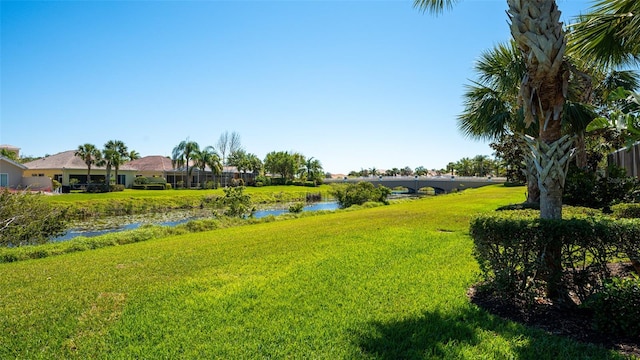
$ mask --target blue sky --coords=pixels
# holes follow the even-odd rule
[[[464,138],[457,129],[456,118],[462,110],[463,86],[475,77],[472,66],[482,52],[510,39],[504,0],[464,0],[443,15],[422,14],[407,1],[1,1],[1,64],[0,143],[20,147],[23,155],[40,156],[73,149],[90,142],[101,148],[109,140],[121,140],[142,155],[170,155],[174,146],[187,138],[203,146],[214,145],[223,131],[239,132],[244,149],[263,159],[269,151],[295,151],[320,160],[325,170],[334,173],[373,168],[412,167],[441,168],[464,157],[493,154],[487,143]],[[565,23],[590,7],[590,0],[557,0]]]

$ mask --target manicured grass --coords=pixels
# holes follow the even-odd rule
[[[211,195],[222,195],[224,190],[220,189],[198,190],[139,190],[125,189],[125,191],[104,193],[72,193],[48,197],[48,201],[56,203],[71,203],[81,201],[114,200],[137,198],[160,198],[169,196],[182,197],[201,197]],[[259,195],[264,194],[292,193],[299,194],[326,192],[330,189],[330,185],[323,185],[316,187],[284,186],[249,187],[245,187],[246,193]]]
[[[162,212],[177,209],[189,209],[205,206],[209,199],[223,196],[223,188],[212,190],[136,190],[126,189],[122,192],[100,193],[74,193],[45,197],[45,200],[56,206],[66,208],[69,219],[79,219],[104,216],[138,214],[152,212]],[[331,185],[322,185],[317,187],[287,186],[246,187],[244,191],[250,196],[253,204],[285,203],[299,201],[305,201],[307,194],[320,194],[322,198],[329,198]]]
[[[561,338],[496,318],[469,303],[464,293],[477,278],[477,265],[471,254],[472,243],[467,232],[471,215],[523,200],[523,189],[494,186],[449,195],[379,207],[184,235],[42,259],[0,265],[0,358],[96,358],[100,359],[157,358],[288,358],[359,359],[436,358],[457,359],[495,358],[540,359],[594,359],[621,358],[614,353]]]

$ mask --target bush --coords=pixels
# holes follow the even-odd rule
[[[131,189],[142,190],[164,190],[166,189],[166,185],[170,185],[168,184],[161,184],[159,183],[155,184],[151,183],[148,183],[144,184],[134,184]]]
[[[267,177],[263,175],[260,175],[255,178],[255,186],[267,186],[271,185],[271,178]]]
[[[581,301],[591,295],[608,275],[607,263],[626,257],[637,258],[640,253],[640,219],[624,219],[618,220],[601,215],[596,216],[593,211],[579,208],[565,211],[567,218],[560,220],[539,220],[539,212],[534,210],[506,211],[478,216],[471,221],[470,233],[474,241],[474,255],[479,262],[482,273],[496,291],[504,296],[521,298],[526,301],[530,301],[546,289],[547,284],[545,279],[551,272],[544,257],[548,255],[547,249],[553,244],[561,244],[560,262],[564,270],[561,286],[574,291]]]
[[[253,211],[250,196],[243,193],[245,187],[228,187],[223,189],[224,193],[224,197],[221,199],[222,205],[226,207],[224,213],[226,216],[235,217],[243,217],[252,213]]]
[[[391,191],[390,189],[382,186],[377,187],[371,183],[367,182],[360,182],[353,184],[341,184],[335,185],[331,193],[336,199],[341,208],[347,208],[353,205],[361,205],[369,201],[380,202],[386,204],[388,203],[387,198]]]
[[[208,180],[204,186],[204,189],[217,189],[219,187],[219,183],[215,182],[210,180],[209,182]]]
[[[110,185],[110,191],[113,192],[119,192],[124,191],[125,187],[125,186],[121,184],[116,184],[118,185]]]
[[[636,276],[629,278],[612,278],[605,281],[601,291],[589,298],[584,306],[594,311],[594,327],[599,331],[632,337],[636,337],[640,336],[640,300],[640,279]]]
[[[292,213],[300,213],[303,211],[305,204],[300,202],[292,204],[289,208],[289,212]]]
[[[640,190],[640,181],[636,178],[627,176],[625,169],[613,165],[608,167],[606,173],[598,173],[585,169],[580,169],[572,165],[567,175],[563,196],[563,203],[575,206],[583,206],[608,210],[610,206],[622,202],[626,202],[638,200],[637,197]]]
[[[99,193],[108,192],[108,188],[106,184],[102,184],[92,183],[88,185],[87,186],[85,191],[89,193]]]
[[[244,187],[244,180],[240,178],[236,178],[238,179],[232,179],[230,185],[232,187]]]
[[[618,204],[611,207],[612,215],[617,218],[640,218],[640,204],[636,203],[626,203],[622,204]]]
[[[53,207],[42,198],[44,195],[25,192],[21,193],[11,193],[6,189],[0,193],[0,246],[19,246],[24,245],[39,244],[47,242],[49,238],[63,234],[66,229],[66,217],[65,210]]]

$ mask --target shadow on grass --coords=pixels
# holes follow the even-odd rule
[[[357,344],[366,356],[375,359],[426,359],[439,358],[443,359],[456,358],[463,359],[473,357],[492,358],[545,359],[624,359],[625,357],[602,348],[573,341],[561,337],[548,334],[540,330],[530,329],[491,315],[480,309],[470,307],[453,314],[445,314],[438,312],[425,313],[422,317],[387,323],[373,322],[367,328],[369,332],[363,331],[358,332]]]

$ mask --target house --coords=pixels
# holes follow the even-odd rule
[[[0,150],[3,150],[10,153],[14,153],[15,154],[15,158],[19,158],[20,156],[20,148],[10,145],[6,144],[2,144],[1,146],[0,144]]]
[[[157,155],[153,155],[130,161],[125,164],[137,170],[135,176],[158,177],[162,177],[166,179],[167,183],[171,184],[173,188],[180,188],[186,185],[187,171],[186,166],[174,168],[174,165],[168,157]],[[231,183],[234,179],[243,178],[245,182],[249,181],[253,181],[254,174],[241,174],[236,167],[230,166],[224,166],[222,175],[214,175],[207,165],[204,170],[195,166],[190,161],[189,170],[191,177],[190,181],[191,187],[199,187],[203,184],[212,181],[224,186]]]
[[[613,153],[609,154],[607,159],[609,164],[614,164],[617,166],[625,168],[628,176],[636,177],[640,178],[640,142],[636,142],[628,151],[626,148],[620,149]]]
[[[14,189],[22,187],[22,183],[23,171],[27,169],[25,166],[10,159],[1,155],[0,156],[0,188],[7,188]]]
[[[85,185],[88,183],[87,171],[88,173],[88,168],[84,161],[79,157],[75,156],[75,150],[71,150],[52,155],[23,164],[27,169],[23,171],[24,177],[47,177],[56,180],[66,187],[72,184]],[[119,166],[117,184],[121,184],[128,188],[132,186],[135,177],[136,169],[126,164]],[[90,178],[92,183],[105,183],[106,173],[106,166],[96,166],[95,164],[91,166]],[[111,168],[111,176],[115,176],[115,168]]]

